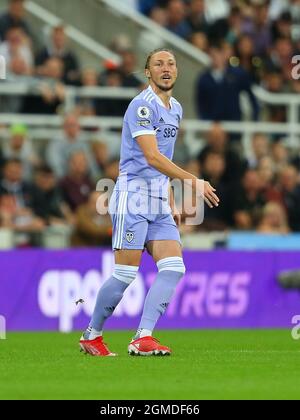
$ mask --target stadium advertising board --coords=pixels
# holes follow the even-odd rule
[[[185,251],[184,257],[187,270],[185,277],[177,287],[176,294],[168,308],[165,316],[159,322],[158,328],[242,328],[283,327],[290,328],[292,318],[300,312],[299,291],[283,289],[278,283],[277,278],[280,272],[299,268],[300,252],[230,252],[226,251],[206,252]],[[40,250],[4,252],[0,254],[1,271],[0,294],[0,314],[5,317],[7,330],[58,330],[66,332],[85,328],[91,316],[99,286],[111,275],[113,267],[113,253],[107,250],[50,251]],[[156,267],[149,256],[144,254],[142,265],[136,280],[127,290],[124,298],[107,324],[107,329],[135,329],[138,324],[147,290],[156,277]],[[81,298],[84,302],[78,302]]]

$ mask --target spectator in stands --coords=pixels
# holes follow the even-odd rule
[[[68,46],[68,41],[65,32],[65,27],[62,25],[58,25],[53,28],[49,44],[45,47],[37,54],[36,59],[36,66],[38,66],[38,74],[44,76],[44,65],[48,59],[54,57],[58,58],[62,60],[64,65],[63,77],[63,81],[67,84],[77,84],[79,79],[79,64],[78,59],[74,51],[71,50]]]
[[[251,90],[251,80],[247,73],[242,68],[229,66],[225,52],[221,46],[210,48],[210,54],[212,61],[212,68],[200,75],[196,88],[196,104],[199,118],[206,120],[219,121],[241,121],[242,115],[240,104],[240,93],[246,92],[251,102],[254,120],[258,120],[258,104],[256,99]]]
[[[207,134],[207,144],[201,151],[198,157],[199,162],[201,167],[202,167],[205,160],[206,156],[209,152],[215,152],[224,155],[226,165],[225,166],[225,171],[222,177],[222,181],[229,183],[233,182],[240,178],[243,172],[245,167],[245,163],[234,150],[230,147],[228,143],[229,139],[227,134],[219,123],[214,123],[211,128]]]
[[[233,208],[233,212],[235,224],[236,228],[243,230],[251,230],[255,228],[258,222],[262,209],[265,204],[265,200],[262,193],[262,184],[258,176],[258,172],[252,169],[248,169],[245,173],[243,177],[242,182],[239,189],[235,195],[235,200]]]
[[[272,158],[274,163],[275,170],[278,174],[279,173],[283,167],[287,166],[289,162],[289,153],[287,148],[284,144],[283,141],[276,141],[272,146],[271,150],[272,154]]]
[[[32,74],[33,70],[33,57],[30,46],[29,46],[24,33],[22,27],[18,26],[12,26],[7,30],[5,41],[0,44],[0,55],[4,57],[6,62],[7,69],[9,74],[20,76],[28,76]]]
[[[104,177],[108,179],[110,179],[116,182],[119,175],[119,160],[110,160],[112,161],[108,162],[105,168]]]
[[[18,160],[13,159],[6,162],[3,169],[3,176],[0,183],[1,210],[0,210],[2,222],[6,226],[21,234],[17,238],[18,243],[24,245],[29,244],[32,239],[29,234],[43,231],[44,226],[44,222],[38,217],[34,213],[30,207],[32,195],[32,187],[30,184],[23,182],[23,170],[21,162]]]
[[[279,17],[278,19],[277,19],[273,22],[272,31],[273,40],[277,40],[279,38],[283,37],[290,38],[292,34],[292,17],[289,11],[284,11]]]
[[[270,202],[265,205],[262,211],[262,215],[258,225],[257,230],[259,233],[288,234],[290,231],[285,210],[282,205],[276,202]]]
[[[186,20],[190,27],[191,32],[200,32],[206,34],[206,37],[209,33],[209,29],[210,27],[205,15],[205,0],[191,0],[189,4],[188,13]]]
[[[292,62],[292,58],[294,53],[294,48],[291,39],[287,37],[281,37],[276,40],[272,49],[269,54],[267,59],[265,59],[265,66],[266,70],[272,72],[277,71],[283,74],[284,80],[288,82],[291,80],[291,75],[293,66]]]
[[[60,138],[51,140],[47,148],[46,157],[47,162],[53,170],[55,174],[59,179],[65,176],[68,170],[68,162],[71,155],[76,151],[80,150],[84,152],[88,162],[88,167],[93,177],[97,177],[97,167],[91,153],[87,138],[81,131],[77,115],[75,114],[69,114],[65,116],[63,128],[63,134]]]
[[[231,44],[231,45],[235,45],[242,34],[242,28],[243,18],[240,7],[236,6],[231,8],[231,13],[228,18],[228,29],[225,40]]]
[[[94,68],[90,67],[89,67],[82,69],[80,81],[80,86],[85,87],[96,87],[99,85],[98,80],[99,77],[97,72]]]
[[[91,179],[89,175],[88,164],[87,158],[84,152],[79,150],[74,152],[70,157],[68,164],[68,172],[66,176],[61,180],[60,187],[61,187],[64,199],[71,209],[73,211],[77,209],[79,205],[86,203],[91,192],[95,190],[95,182]]]
[[[24,179],[29,180],[32,174],[34,167],[40,163],[40,160],[32,145],[31,141],[28,138],[27,127],[22,124],[13,124],[10,129],[10,136],[9,141],[5,142],[3,146],[3,157],[8,160],[13,159],[17,159],[21,161],[23,167]]]
[[[80,80],[80,86],[90,88],[97,87],[98,85],[98,78],[99,78],[98,74],[96,70],[92,68],[86,68],[82,70]],[[95,116],[96,114],[96,104],[97,102],[95,98],[80,98],[78,99],[77,100],[77,104],[80,110],[81,115],[88,116]]]
[[[96,99],[96,114],[99,116],[123,116],[126,111],[128,105],[128,101],[125,101],[121,99],[115,98],[111,98],[106,98]],[[101,79],[103,84],[104,84],[108,87],[122,87],[122,76],[119,70],[117,68],[108,70],[103,74]]]
[[[149,18],[164,28],[166,28],[168,23],[168,15],[165,8],[155,6],[151,11],[149,15]]]
[[[29,207],[30,203],[31,191],[31,187],[28,183],[23,181],[23,167],[21,161],[17,159],[10,159],[5,162],[3,169],[3,175],[0,181],[0,194],[10,194],[14,196],[18,207],[23,208]]]
[[[263,196],[267,202],[272,201],[277,202],[282,205],[283,203],[281,194],[278,189],[276,185],[276,179],[277,175],[275,166],[272,159],[269,154],[268,156],[261,157],[256,168],[259,178],[261,182]]]
[[[96,141],[92,143],[92,152],[96,162],[99,174],[101,177],[104,173],[106,167],[109,162],[109,151],[106,143],[100,141]]]
[[[210,1],[205,1],[205,15],[208,22],[210,26],[209,33],[209,38],[211,43],[214,44],[219,42],[225,38],[228,30],[228,25],[227,20],[230,13],[230,6],[227,0],[212,0]]]
[[[4,228],[9,229],[15,233],[15,246],[26,246],[38,244],[38,238],[36,235],[41,233],[45,227],[43,221],[39,218],[33,215],[30,209],[18,207],[14,195],[8,193],[0,194],[0,226]]]
[[[135,75],[136,67],[136,56],[132,49],[122,47],[122,43],[116,46],[118,53],[122,59],[121,65],[118,66],[110,62],[106,62],[106,70],[100,75],[100,84],[109,87],[124,87],[142,89],[143,87],[143,82]],[[114,98],[101,98],[96,101],[96,113],[100,116],[123,116],[131,100]]]
[[[31,207],[35,214],[43,220],[46,225],[60,225],[73,222],[73,217],[70,210],[63,200],[62,194],[56,182],[55,176],[51,168],[46,165],[40,165],[35,172],[34,183],[31,198]]]
[[[189,40],[193,46],[204,52],[208,53],[209,44],[208,39],[205,33],[203,32],[193,32],[190,37]]]
[[[62,82],[63,72],[63,62],[60,58],[52,57],[46,61],[44,68],[44,79],[37,81],[34,88],[36,91],[37,95],[29,95],[25,98],[22,109],[22,113],[27,114],[49,114],[49,115],[58,113],[65,99],[66,92],[65,91],[65,87]]]
[[[237,40],[235,46],[235,50],[237,59],[237,64],[247,72],[250,78],[252,83],[259,83],[261,77],[263,62],[261,58],[254,55],[254,45],[252,40],[250,36],[245,34],[240,36]]]
[[[263,78],[263,84],[265,88],[269,91],[273,93],[282,93],[285,89],[283,77],[280,71],[276,70],[272,70],[274,71],[266,72]],[[267,104],[266,107],[267,119],[271,122],[286,122],[286,107],[283,105],[271,104]]]
[[[192,31],[189,24],[187,23],[186,18],[187,11],[185,3],[181,0],[169,0],[166,8],[168,17],[168,25],[167,27],[170,31],[179,36],[186,39],[190,36]]]
[[[98,213],[97,207],[99,204],[99,198],[101,201],[101,193],[95,191],[91,193],[87,203],[80,206],[76,213],[75,229],[72,241],[72,246],[94,246],[109,245],[111,242],[112,229],[110,216],[107,214],[103,215]],[[107,206],[107,199],[106,201],[106,208]]]
[[[268,16],[269,8],[267,2],[261,2],[259,3],[252,3],[253,13],[251,19],[244,19],[243,23],[242,32],[251,36],[254,44],[254,50],[256,55],[263,57],[267,54],[272,44],[272,36],[271,23],[269,20],[269,14]]]
[[[222,204],[214,210],[209,208],[208,206],[205,206],[205,217],[204,222],[201,227],[201,229],[210,230],[224,230],[229,224],[230,203],[228,202],[229,192],[229,185],[222,181],[226,168],[226,162],[223,154],[212,151],[207,153],[203,162],[202,173],[204,179],[211,183],[218,192]]]
[[[291,165],[287,165],[287,166],[281,169],[279,180],[279,188],[282,194],[284,204],[287,211],[289,224],[292,230],[299,232],[300,230],[300,190],[299,175],[295,167]]]
[[[139,79],[135,76],[136,68],[136,56],[133,50],[126,50],[121,52],[122,61],[119,70],[122,80],[122,87],[142,88],[143,84],[140,79]]]
[[[32,36],[32,32],[28,23],[26,22],[25,17],[26,12],[24,6],[25,0],[9,0],[8,10],[0,16],[0,39],[5,40],[7,33],[12,27],[17,26],[21,27],[26,34],[30,37]]]
[[[253,135],[251,142],[251,149],[252,154],[251,155],[248,159],[248,166],[255,169],[257,168],[262,158],[263,158],[269,155],[270,151],[270,147],[269,140],[267,136],[261,133],[257,133]]]

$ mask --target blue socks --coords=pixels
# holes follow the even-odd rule
[[[149,331],[152,332],[160,316],[164,313],[168,306],[174,293],[176,286],[183,276],[185,272],[185,267],[182,258],[178,257],[168,257],[157,262],[157,265],[159,272],[155,281],[148,293],[145,302],[142,318],[135,338],[139,338],[149,334]]]
[[[157,262],[157,266],[159,271],[156,279],[148,292],[145,301],[143,313],[139,327],[135,339],[151,334],[159,318],[166,310],[171,300],[177,285],[185,273],[185,267],[181,257],[168,257]],[[138,266],[115,265],[115,269],[113,275],[103,284],[98,293],[95,307],[91,321],[88,328],[82,338],[91,340],[102,335],[103,326],[107,318],[110,317],[121,300],[126,289],[135,278],[138,270]]]
[[[126,289],[135,278],[139,267],[134,266],[116,265],[113,275],[103,284],[98,293],[95,307],[89,327],[83,335],[84,339],[93,339],[102,335],[102,331],[104,323],[108,317],[110,317],[121,300]]]

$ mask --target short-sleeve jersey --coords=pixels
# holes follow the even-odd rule
[[[168,192],[169,178],[154,168],[149,165],[136,139],[139,135],[155,135],[156,137],[159,151],[168,158],[172,160],[180,122],[182,118],[182,106],[172,97],[170,100],[170,109],[166,108],[159,96],[154,93],[150,85],[148,88],[135,97],[129,105],[124,117],[120,158],[120,173],[116,188],[121,191],[140,191],[156,197],[168,197]]]

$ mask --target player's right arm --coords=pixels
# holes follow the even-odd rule
[[[201,191],[207,204],[211,207],[219,205],[219,199],[215,192],[216,190],[211,186],[209,182],[199,179],[193,175],[179,167],[170,160],[159,151],[155,134],[151,135],[143,134],[143,135],[136,137],[136,139],[149,165],[153,167],[160,172],[172,179],[179,179],[182,181],[187,181],[191,182],[192,188],[197,191]]]
[[[203,196],[207,204],[211,207],[218,206],[219,199],[215,193],[215,189],[207,181],[201,180],[177,166],[160,152],[158,148],[155,129],[154,122],[157,117],[155,107],[153,107],[149,98],[150,93],[144,97],[149,99],[141,99],[132,101],[128,108],[127,112],[125,116],[125,120],[129,127],[132,136],[139,145],[149,165],[153,167],[163,174],[172,179],[179,179],[183,181],[190,181],[194,190]]]

